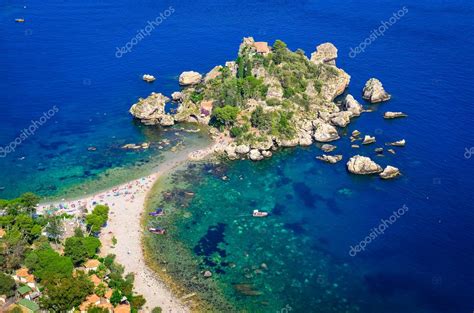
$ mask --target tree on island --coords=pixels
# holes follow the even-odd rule
[[[213,116],[212,116],[215,121],[216,125],[223,126],[228,126],[232,124],[236,121],[238,113],[240,111],[238,107],[230,106],[231,105],[226,105],[223,107],[219,107],[214,109],[213,114]]]
[[[89,230],[95,233],[99,232],[101,229],[106,223],[108,219],[108,217],[109,207],[105,205],[96,205],[94,209],[91,214],[86,215],[85,219],[86,221],[87,226]]]
[[[88,295],[92,294],[93,290],[93,284],[86,275],[80,273],[74,277],[62,278],[50,280],[46,283],[44,293],[40,301],[41,307],[46,310],[56,312],[64,312],[69,311],[75,307],[77,307],[85,300]]]
[[[13,278],[12,277],[1,272],[0,273],[0,295],[5,295],[8,297],[14,296],[16,288],[16,284]]]
[[[93,237],[77,237],[73,237],[67,238],[65,242],[65,246],[64,255],[71,257],[72,261],[76,267],[85,261],[90,258],[94,257],[98,249],[101,245],[100,239]]]
[[[44,244],[44,245],[29,253],[25,260],[25,265],[41,280],[50,280],[62,278],[68,278],[72,277],[73,263],[70,257],[63,256],[53,250],[49,244]]]

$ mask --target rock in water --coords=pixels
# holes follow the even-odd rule
[[[376,103],[389,100],[391,97],[391,95],[387,93],[384,89],[382,84],[379,80],[375,78],[372,78],[367,81],[363,90],[363,98],[368,101],[372,103]]]
[[[321,146],[321,150],[325,152],[330,152],[336,149],[337,147],[333,145],[329,144],[324,144]]]
[[[156,80],[156,79],[153,75],[145,74],[144,74],[142,78],[145,81],[150,83]]]
[[[245,154],[249,153],[250,149],[251,148],[247,145],[245,145],[241,144],[243,145],[238,145],[235,150],[236,153],[241,154]]]
[[[343,111],[341,112],[335,113],[331,115],[331,122],[335,125],[341,127],[345,127],[350,123],[350,119],[353,114],[349,111]]]
[[[375,143],[376,141],[375,137],[372,137],[368,135],[365,135],[364,139],[362,143],[364,145],[369,145],[367,144]]]
[[[165,126],[169,126],[174,124],[174,119],[172,115],[166,114],[164,109],[165,105],[170,99],[160,93],[153,93],[145,99],[139,99],[139,102],[133,104],[129,111],[134,117],[139,119],[145,124],[150,125],[154,125],[159,124]]]
[[[323,142],[330,142],[336,140],[340,138],[338,133],[335,127],[329,124],[323,122],[319,122],[316,126],[316,129],[314,134],[314,138],[316,141]]]
[[[212,277],[212,272],[211,272],[207,270],[206,270],[203,275],[205,278],[209,278]]]
[[[384,113],[384,118],[387,119],[391,119],[398,118],[407,117],[407,114],[406,114],[402,112],[391,112],[389,111]]]
[[[401,174],[398,168],[394,167],[389,165],[384,169],[382,173],[379,174],[379,176],[383,179],[391,179],[401,175]]]
[[[342,103],[345,109],[353,114],[353,116],[358,116],[362,113],[363,109],[362,105],[356,100],[355,99],[352,95],[348,94],[343,100]]]
[[[401,140],[389,143],[388,143],[385,145],[392,146],[404,147],[406,143],[405,139],[403,139]]]
[[[311,54],[311,61],[316,64],[324,63],[332,65],[336,65],[335,59],[336,60],[338,56],[337,52],[338,52],[337,48],[331,43],[327,42],[329,43],[324,43],[316,47],[316,51]]]
[[[263,159],[263,157],[259,150],[255,149],[251,149],[253,150],[250,150],[249,154],[249,158],[253,161],[258,161]]]
[[[354,174],[362,175],[366,175],[379,173],[382,172],[382,167],[373,161],[368,157],[357,155],[352,157],[351,157],[347,163],[347,167],[348,171]]]
[[[316,158],[325,162],[329,163],[334,164],[342,160],[342,155],[337,155],[331,156],[333,155],[327,155],[323,154],[322,156],[317,156]]]
[[[182,73],[179,78],[179,84],[182,86],[186,86],[195,85],[201,82],[202,76],[202,75],[196,72],[192,71],[186,71]]]
[[[352,133],[352,137],[356,138],[361,134],[360,131],[356,130],[355,129]]]
[[[173,92],[171,96],[174,102],[175,101],[182,101],[183,99],[183,93],[181,92]]]

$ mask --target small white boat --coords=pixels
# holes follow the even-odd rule
[[[264,217],[268,216],[268,212],[261,212],[258,210],[254,210],[252,214],[253,217]]]
[[[22,18],[19,18],[15,19],[15,22],[20,23],[24,23],[25,21],[26,20]]]

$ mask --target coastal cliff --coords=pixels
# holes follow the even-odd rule
[[[130,110],[131,114],[146,124],[168,126],[182,122],[194,122],[211,126],[211,135],[221,138],[225,137],[225,145],[218,145],[216,152],[224,153],[231,159],[247,157],[253,160],[259,160],[272,155],[272,151],[279,147],[306,146],[315,142],[328,142],[339,139],[337,127],[346,127],[352,118],[358,116],[363,108],[352,96],[341,104],[336,104],[333,100],[344,92],[350,81],[350,76],[343,70],[336,67],[337,49],[330,43],[320,44],[309,59],[302,50],[290,51],[284,42],[277,40],[271,47],[265,42],[255,42],[251,36],[242,40],[236,60],[227,62],[222,66],[217,66],[204,76],[190,71],[182,73],[179,79],[182,91],[173,93],[172,100],[179,103],[176,114],[166,113],[165,106],[170,99],[162,94],[154,93],[134,104]]]

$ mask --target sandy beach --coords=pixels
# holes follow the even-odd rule
[[[170,291],[151,269],[146,266],[142,249],[141,238],[144,231],[141,226],[141,219],[144,209],[145,201],[149,192],[157,178],[189,160],[195,160],[202,159],[220,148],[223,142],[218,142],[205,149],[194,151],[188,154],[177,153],[173,159],[166,161],[159,166],[153,174],[123,184],[95,194],[78,199],[69,200],[63,199],[59,201],[40,204],[37,210],[39,214],[43,214],[53,206],[59,208],[59,213],[66,213],[77,216],[84,213],[84,207],[89,212],[98,204],[108,205],[110,209],[108,224],[103,228],[100,238],[103,244],[99,255],[104,256],[111,253],[116,255],[116,260],[125,267],[125,273],[135,273],[135,291],[144,296],[147,302],[144,307],[145,312],[150,312],[153,308],[158,306],[162,308],[164,312],[189,312],[188,308],[174,295]],[[112,240],[115,236],[117,244],[113,247]]]

